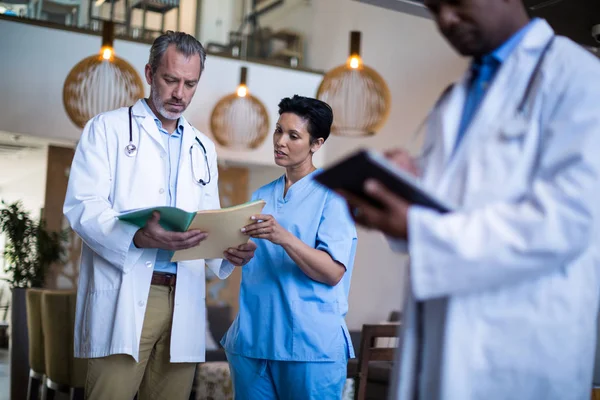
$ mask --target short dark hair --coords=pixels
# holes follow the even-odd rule
[[[279,106],[279,115],[286,113],[292,113],[306,120],[308,131],[311,137],[311,142],[321,137],[325,140],[329,137],[333,119],[333,112],[331,107],[326,103],[317,99],[295,95],[291,98],[285,98],[280,101]]]
[[[176,47],[177,51],[183,54],[187,57],[198,55],[200,56],[201,66],[200,75],[204,69],[206,56],[205,50],[201,43],[194,37],[184,32],[175,32],[170,30],[155,39],[150,50],[149,62],[153,74],[156,72],[164,54],[169,46],[173,43]]]

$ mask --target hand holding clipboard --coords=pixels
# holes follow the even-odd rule
[[[449,212],[453,207],[422,188],[417,179],[388,160],[383,155],[371,150],[361,150],[322,171],[314,177],[316,181],[336,191],[341,190],[356,196],[379,208],[383,207],[381,203],[364,192],[365,182],[369,179],[374,179],[380,182],[390,191],[410,203],[432,208],[440,212]]]
[[[415,204],[433,209],[443,213],[451,211],[453,207],[430,193],[421,186],[415,177],[398,167],[379,153],[369,150],[360,150],[326,169],[315,176],[315,180],[342,195],[348,202],[351,209],[358,210],[360,214],[353,212],[353,216],[356,222],[367,227],[376,228],[391,236],[405,239],[407,233],[406,223],[408,208],[411,204]],[[370,179],[380,183],[373,182],[365,189],[365,185]],[[398,201],[398,197],[404,201]]]

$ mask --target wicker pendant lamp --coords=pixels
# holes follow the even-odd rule
[[[212,134],[217,142],[222,146],[237,149],[254,149],[261,145],[268,134],[269,126],[269,118],[265,107],[260,100],[250,94],[247,85],[247,67],[241,67],[240,84],[237,91],[226,96],[217,102],[211,114],[210,122]]]
[[[130,105],[144,96],[144,88],[142,80],[138,73],[129,63],[115,55],[113,50],[114,34],[114,23],[106,20],[103,24],[103,31],[102,46],[99,54],[90,56],[80,61],[69,73],[64,83],[63,90],[63,101],[65,109],[69,117],[76,126],[83,128],[90,119],[99,113]]]
[[[385,81],[375,70],[363,64],[360,54],[360,47],[361,33],[357,31],[352,31],[350,37],[350,55],[345,65],[341,65],[326,73],[317,91],[317,98],[328,103],[333,109],[334,119],[332,127],[332,134],[342,136],[365,136],[374,135],[384,124],[388,118],[391,106],[391,94]]]

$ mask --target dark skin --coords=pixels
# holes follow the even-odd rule
[[[424,4],[432,12],[439,30],[460,55],[475,57],[481,57],[494,51],[529,22],[529,18],[521,0],[425,0]],[[350,210],[356,223],[365,227],[378,230],[393,238],[408,240],[408,216],[410,204],[386,189],[381,183],[375,180],[367,180],[364,191],[384,205],[381,209],[372,206],[363,200],[343,191],[337,192],[346,199]],[[385,156],[401,168],[416,176],[420,173],[414,161],[406,150],[396,149],[386,151]]]
[[[486,55],[500,46],[530,21],[522,0],[425,0],[424,3],[434,17],[439,30],[457,52],[464,56],[479,57]]]

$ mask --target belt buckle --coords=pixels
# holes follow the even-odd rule
[[[167,273],[154,272],[153,275],[153,279],[155,279],[158,281],[157,284],[165,285],[170,286],[174,286],[175,284],[175,279],[176,275],[175,274]]]

